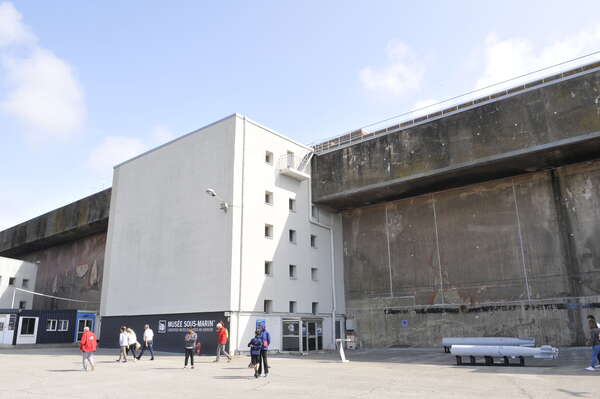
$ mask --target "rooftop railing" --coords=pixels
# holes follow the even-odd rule
[[[416,109],[401,114],[325,140],[311,146],[316,154],[321,154],[352,145],[369,140],[373,138],[402,130],[458,112],[491,101],[555,81],[558,81],[583,72],[600,69],[600,50],[593,53],[512,78],[508,80],[465,93],[442,101],[437,103]],[[515,85],[515,81],[522,80],[529,77],[531,80],[521,84]],[[573,67],[573,63],[577,62],[581,63],[584,59],[588,64]],[[548,73],[553,72],[550,76],[539,77],[540,72]],[[509,88],[498,90],[502,86],[506,86],[511,83]],[[557,67],[564,70],[560,72],[556,72]],[[531,79],[535,75],[539,76],[535,79]],[[591,62],[592,57],[597,60]],[[492,92],[486,96],[485,92]]]

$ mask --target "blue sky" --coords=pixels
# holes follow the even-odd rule
[[[192,1],[24,1],[0,2],[0,230],[111,186],[112,165],[237,111],[286,135],[307,144],[498,81],[600,49],[600,26],[597,1],[579,1],[575,6],[556,1],[428,1],[252,1],[208,2]]]

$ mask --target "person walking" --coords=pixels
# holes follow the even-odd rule
[[[153,345],[153,339],[154,335],[153,331],[149,326],[147,323],[144,327],[143,342],[144,342],[142,346],[141,351],[136,360],[140,360],[144,353],[146,349],[148,349],[150,353],[151,357],[150,360],[154,360]]]
[[[217,340],[217,345],[216,358],[213,362],[219,362],[221,354],[225,355],[228,359],[229,363],[233,358],[225,351],[225,347],[227,343],[228,338],[228,334],[227,330],[220,321],[216,326]]]
[[[97,350],[97,339],[94,333],[90,331],[89,327],[85,326],[80,342],[80,349],[82,353],[82,357],[83,367],[84,371],[88,371],[88,362],[92,372],[95,370],[95,365],[93,357],[94,352]]]
[[[263,366],[264,368],[264,377],[267,377],[269,373],[268,359],[267,358],[268,348],[271,341],[270,335],[266,328],[263,325],[261,332],[262,346],[260,354],[260,358],[259,367],[258,371],[259,375],[263,375]]]
[[[136,361],[136,350],[139,345],[136,334],[132,328],[127,328],[128,340],[128,345],[129,351],[133,358],[133,361]]]
[[[600,328],[600,323],[598,323],[593,315],[587,315],[588,323],[592,323],[592,322],[596,324],[597,328]],[[599,352],[597,359],[600,365],[600,354]]]
[[[127,330],[125,326],[120,327],[119,343],[120,349],[119,358],[115,361],[119,362],[121,361],[123,362],[127,362],[128,337],[128,335]]]
[[[595,321],[596,320],[588,320],[588,325],[590,329],[590,337],[589,342],[592,348],[592,357],[590,367],[588,367],[584,370],[591,371],[596,371],[596,364],[598,356],[600,353],[600,327],[599,329]]]
[[[197,335],[192,328],[188,328],[187,332],[184,338],[185,354],[185,358],[184,369],[187,368],[188,363],[188,359],[190,359],[191,368],[194,369],[194,352],[197,340]]]
[[[248,347],[250,347],[251,359],[251,364],[254,369],[254,377],[257,378],[260,376],[258,369],[260,361],[260,356],[262,349],[263,342],[262,339],[262,332],[259,328],[255,332],[255,337],[248,343]]]

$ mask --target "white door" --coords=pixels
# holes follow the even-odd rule
[[[19,317],[19,323],[17,333],[17,344],[35,344],[36,342],[37,333],[39,318],[37,317]]]
[[[7,335],[8,321],[7,315],[0,315],[0,344],[6,344],[5,341],[5,335]],[[12,343],[11,341],[9,344]]]
[[[93,330],[93,320],[91,319],[79,319],[78,321],[77,334],[77,341],[79,342],[83,333],[85,327],[89,327],[92,332]]]

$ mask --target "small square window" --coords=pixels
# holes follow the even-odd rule
[[[58,326],[58,331],[68,331],[69,324],[69,320],[60,320]]]
[[[265,191],[265,203],[271,205],[273,204],[273,193],[268,191]]]
[[[20,323],[20,334],[23,335],[28,335],[33,336],[35,332],[36,326],[36,318],[32,317],[22,317]]]
[[[318,302],[312,302],[312,314],[314,315],[318,314]]]
[[[22,282],[22,288],[29,288],[29,280],[27,279],[23,279]]]
[[[272,300],[264,300],[264,313],[271,313],[272,311]]]
[[[16,278],[14,277],[10,277],[9,280],[9,285],[11,286],[15,285],[15,282]]]
[[[289,301],[289,313],[296,313],[297,311],[297,305],[296,301]]]
[[[289,198],[289,211],[292,212],[296,212],[296,200],[292,198]]]
[[[265,275],[270,276],[272,276],[272,261],[265,261],[264,264]]]
[[[25,301],[20,301],[19,304],[19,309],[25,309],[27,305],[27,302]]]
[[[265,238],[273,239],[273,226],[269,224],[265,224],[265,231],[264,229]]]
[[[290,229],[289,232],[289,242],[292,243],[296,244],[296,230]]]
[[[314,267],[312,268],[311,269],[311,280],[314,281],[318,281],[318,269]]]
[[[316,248],[317,247],[316,244],[317,236],[311,234],[310,237],[310,244],[312,248]]]
[[[295,166],[295,157],[293,152],[289,151],[287,151],[287,157],[286,155],[287,161],[286,163],[288,168],[294,168]]]
[[[295,265],[291,265],[290,263],[289,268],[289,275],[290,279],[296,279],[297,277],[297,266]]]
[[[56,331],[57,329],[57,327],[58,321],[54,319],[49,319],[48,318],[47,323],[46,331]]]
[[[265,162],[270,165],[273,165],[273,160],[274,156],[272,152],[268,151],[266,151],[265,154]]]

